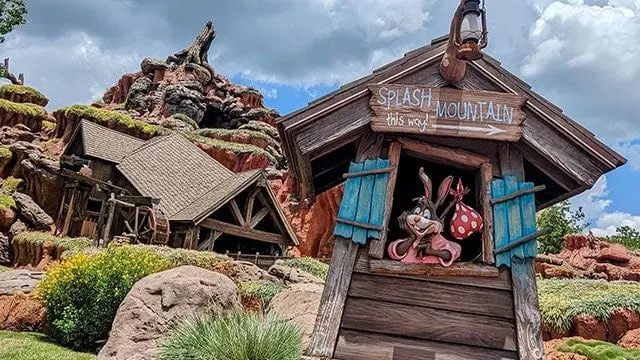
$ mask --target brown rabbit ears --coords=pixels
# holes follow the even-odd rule
[[[449,193],[453,180],[453,176],[447,176],[441,183],[439,187],[438,192],[435,203],[435,208],[440,207]],[[422,166],[419,170],[419,176],[424,186],[425,192],[425,196],[429,199],[431,199],[433,192],[433,188],[431,180],[426,174]]]

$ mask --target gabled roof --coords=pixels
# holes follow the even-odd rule
[[[342,86],[338,89],[310,103],[305,107],[277,119],[277,126],[283,141],[283,148],[291,169],[300,186],[300,194],[313,198],[316,194],[314,182],[321,181],[323,186],[337,180],[327,173],[328,169],[316,169],[312,162],[337,151],[341,147],[357,139],[365,132],[370,131],[371,111],[368,104],[370,95],[367,85],[393,83],[420,84],[433,87],[453,86],[465,90],[488,90],[526,95],[528,99],[524,109],[527,117],[523,124],[523,136],[518,145],[536,168],[551,168],[553,172],[552,178],[560,188],[549,202],[557,201],[591,187],[601,175],[624,164],[626,159],[595,138],[594,134],[562,113],[561,109],[533,91],[527,84],[501,66],[499,62],[487,55],[482,59],[472,62],[467,67],[467,75],[458,83],[450,84],[439,75],[439,66],[446,48],[447,36],[443,36],[422,47],[406,53],[403,57],[376,69],[373,73]],[[565,144],[559,148],[562,154],[554,153],[554,148],[559,144]],[[336,174],[341,175],[338,168]]]
[[[143,140],[134,137],[99,125],[87,120],[81,120],[79,125],[74,132],[69,142],[71,145],[79,136],[82,143],[85,155],[91,157],[114,163],[119,163],[123,157],[145,144]],[[69,149],[72,147],[68,147],[65,151]]]
[[[179,133],[155,138],[122,159],[117,168],[143,196],[149,196],[161,199],[160,205],[167,213],[170,219],[207,193],[235,175],[234,173],[219,163]]]

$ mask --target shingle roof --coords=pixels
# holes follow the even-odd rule
[[[115,163],[119,163],[123,157],[145,144],[143,140],[128,135],[91,122],[92,121],[82,120],[80,126],[80,131],[85,154],[92,157]]]
[[[183,136],[177,133],[154,139],[123,158],[117,168],[143,196],[149,196],[161,199],[160,205],[167,213],[170,219],[175,215],[230,178],[235,174],[216,161]]]

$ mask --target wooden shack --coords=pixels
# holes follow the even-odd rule
[[[61,156],[61,170],[66,183],[56,223],[59,234],[63,236],[84,236],[109,240],[115,235],[129,235],[134,242],[213,251],[251,254],[284,255],[289,247],[298,244],[295,234],[284,215],[262,170],[233,173],[179,133],[155,137],[147,142],[82,119]]]
[[[318,194],[343,182],[345,188],[334,231],[336,239],[331,263],[308,355],[344,360],[479,359],[543,359],[543,351],[534,267],[536,252],[536,211],[590,189],[601,175],[621,166],[627,161],[603,143],[487,55],[468,64],[465,75],[458,81],[446,81],[439,69],[448,44],[445,36],[402,57],[278,120],[278,127],[296,184],[296,194],[311,204]]]

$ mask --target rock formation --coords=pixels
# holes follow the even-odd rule
[[[32,292],[35,286],[44,276],[42,272],[38,271],[32,271],[24,269],[18,269],[0,273],[0,296],[7,295],[12,295],[17,292],[28,294]]]

